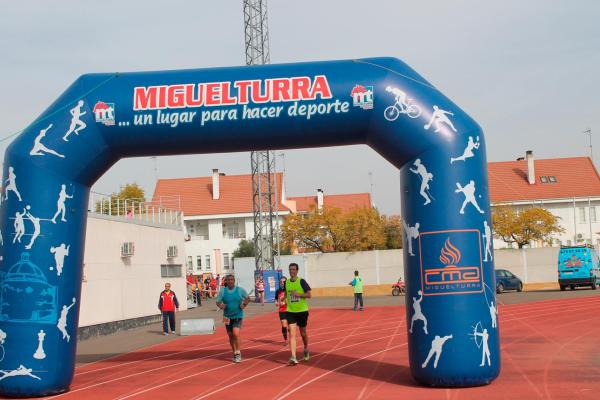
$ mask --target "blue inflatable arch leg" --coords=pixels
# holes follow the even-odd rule
[[[411,373],[417,381],[430,386],[466,386],[488,384],[499,374],[500,357],[491,242],[491,218],[489,206],[484,137],[479,126],[443,94],[401,61],[391,58],[370,59],[234,68],[115,74],[92,74],[82,76],[10,145],[6,152],[0,226],[3,240],[0,279],[0,394],[7,396],[39,396],[67,391],[73,378],[88,198],[91,185],[115,162],[123,157],[298,148],[366,143],[401,170],[402,209],[405,235],[404,259],[407,284],[407,326]]]

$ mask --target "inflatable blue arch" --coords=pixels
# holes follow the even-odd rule
[[[500,372],[500,352],[495,293],[490,214],[484,137],[477,123],[410,67],[393,57],[339,61],[193,70],[83,75],[9,146],[5,155],[1,213],[0,326],[0,394],[7,396],[39,396],[68,391],[74,372],[88,199],[91,185],[120,158],[129,157],[367,144],[400,170],[404,229],[404,260],[407,285],[407,324],[410,365],[413,377],[424,385],[456,387],[489,384]]]

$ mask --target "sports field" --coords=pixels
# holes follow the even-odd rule
[[[570,297],[564,294],[517,293],[499,296],[503,363],[501,376],[490,386],[460,389],[432,389],[417,385],[409,376],[404,305],[370,306],[363,312],[354,312],[345,307],[336,306],[312,309],[309,324],[311,359],[296,366],[287,366],[289,352],[283,345],[275,312],[264,312],[246,320],[243,329],[243,360],[241,364],[233,364],[224,329],[220,326],[214,336],[178,337],[131,352],[80,365],[70,392],[52,397],[70,399],[294,399],[478,399],[598,399],[600,395],[600,347],[597,342],[600,332],[600,296],[591,291],[577,291]],[[398,302],[390,297],[376,302]],[[548,300],[529,301],[541,297]]]

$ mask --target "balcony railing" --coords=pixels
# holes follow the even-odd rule
[[[233,232],[231,233],[225,233],[223,234],[223,238],[232,239],[245,239],[246,237],[246,236],[245,232]]]
[[[160,225],[164,225],[181,228],[183,215],[181,210],[166,208],[152,202],[128,199],[121,199],[114,196],[91,192],[88,207],[88,212],[93,215],[103,215],[118,218],[127,221]]]

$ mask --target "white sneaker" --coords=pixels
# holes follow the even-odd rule
[[[291,357],[289,360],[289,365],[297,365],[298,363],[297,359],[295,357]]]

